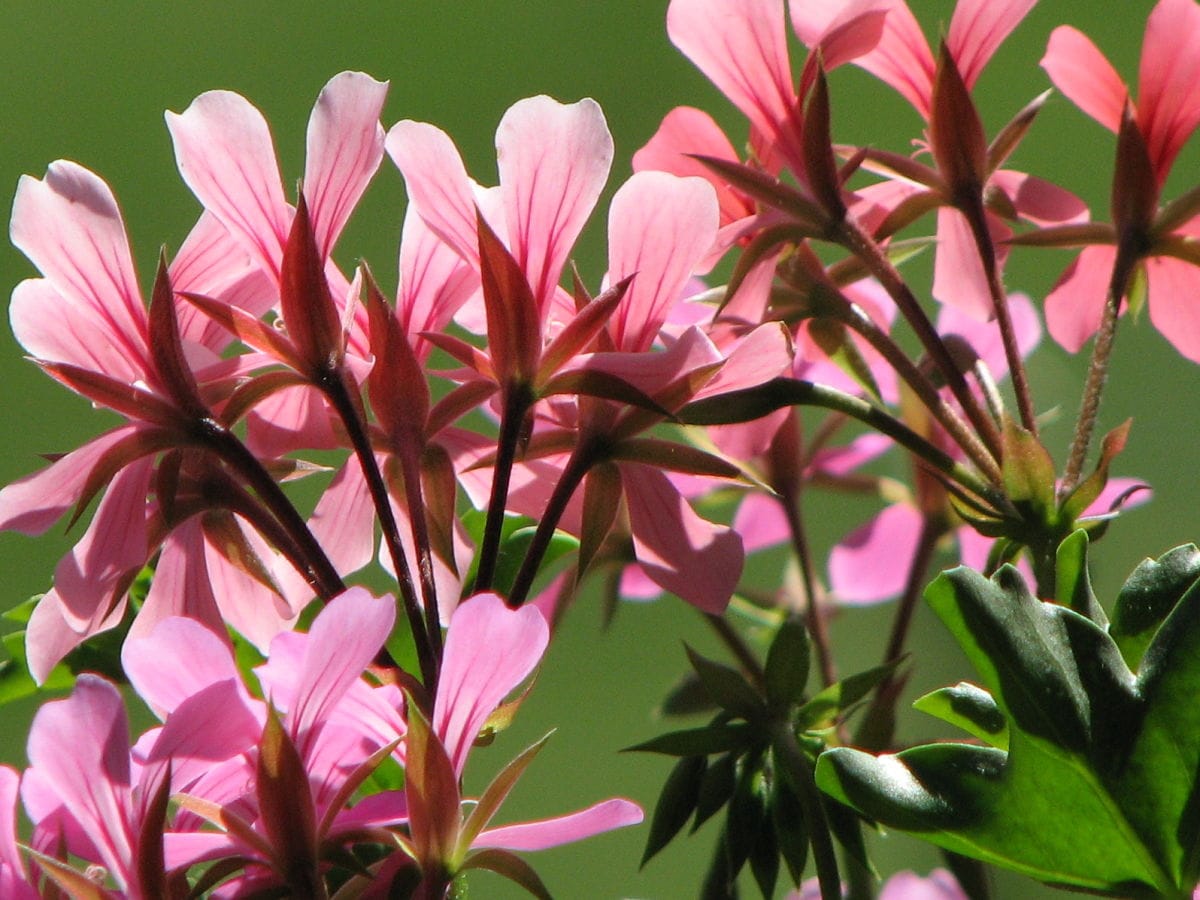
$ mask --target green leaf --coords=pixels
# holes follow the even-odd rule
[[[1132,668],[1139,663],[1156,630],[1185,593],[1200,579],[1200,551],[1193,543],[1172,549],[1156,560],[1147,559],[1140,563],[1120,590],[1114,609],[1113,621],[1109,630],[1128,665]]]
[[[943,574],[926,591],[927,600],[961,645],[1009,726],[1008,750],[955,743],[932,744],[878,757],[843,747],[822,754],[817,770],[818,785],[832,796],[892,828],[909,831],[951,851],[1020,872],[1049,883],[1114,896],[1188,898],[1200,874],[1200,818],[1196,814],[1200,760],[1200,587],[1179,588],[1195,564],[1194,550],[1174,560],[1181,565],[1144,564],[1134,576],[1150,622],[1158,619],[1165,594],[1178,599],[1151,641],[1136,678],[1107,631],[1074,610],[1033,598],[1013,568],[1003,567],[991,581],[962,567]],[[1062,556],[1075,566],[1071,547]]]
[[[897,660],[845,678],[824,689],[815,695],[797,711],[796,730],[805,731],[820,730],[832,726],[839,716],[864,697],[877,685],[893,672],[901,660]]]
[[[1107,616],[1095,596],[1089,578],[1087,562],[1088,535],[1084,530],[1077,530],[1062,542],[1057,549],[1055,589],[1057,601],[1062,605],[1071,608],[1103,628],[1109,626]]]
[[[747,749],[754,740],[754,732],[747,724],[718,721],[706,727],[670,732],[636,745],[625,748],[625,752],[651,752],[675,756],[707,755]]]
[[[773,786],[770,805],[772,820],[778,851],[788,868],[788,872],[794,886],[800,886],[808,856],[809,834],[802,803],[789,786],[780,779]]]
[[[75,679],[73,673],[65,663],[58,664],[51,670],[44,684],[39,687],[29,672],[25,648],[25,631],[6,633],[0,640],[11,658],[0,663],[0,705],[33,695],[39,691],[64,691],[70,689]]]
[[[989,693],[976,685],[961,681],[955,686],[938,689],[923,696],[913,703],[913,707],[958,727],[988,744],[1003,750],[1008,749],[1008,724],[1004,714]]]
[[[474,869],[485,869],[496,873],[518,885],[540,900],[552,900],[552,896],[534,869],[520,857],[506,850],[494,849],[484,849],[471,854],[463,865],[463,870]]]
[[[736,785],[736,756],[733,752],[720,756],[708,765],[701,783],[695,810],[695,815],[691,831],[695,832],[713,815],[725,806],[731,797]]]
[[[766,713],[764,700],[737,670],[707,658],[685,645],[685,649],[692,665],[709,695],[716,703],[731,714],[750,721],[759,721]]]
[[[668,776],[656,804],[650,827],[650,831],[640,865],[644,867],[648,861],[669,844],[691,817],[696,808],[707,767],[706,759],[702,756],[687,756],[678,760]]]
[[[807,632],[800,618],[792,617],[783,622],[775,636],[768,651],[764,672],[768,704],[774,709],[782,710],[799,701],[802,697],[809,673],[810,656]]]

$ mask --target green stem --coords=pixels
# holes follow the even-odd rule
[[[812,854],[817,871],[822,900],[841,900],[841,883],[836,855],[828,822],[815,781],[813,765],[801,748],[788,722],[784,721],[774,725],[773,745],[779,760],[801,803],[809,829]]]

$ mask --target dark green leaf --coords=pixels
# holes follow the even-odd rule
[[[666,716],[684,716],[717,711],[717,707],[703,687],[698,675],[693,671],[687,671],[670,690],[659,707],[659,712]]]
[[[689,756],[679,759],[666,779],[655,808],[646,845],[640,865],[643,866],[670,842],[692,815],[698,800],[707,765],[704,756]]]
[[[1003,750],[1008,748],[1008,725],[1003,713],[990,694],[978,686],[965,682],[961,682],[954,686],[938,689],[921,697],[912,704],[914,708],[934,716],[960,728],[990,745]]]
[[[725,806],[733,794],[736,784],[736,755],[732,752],[720,756],[709,764],[702,781],[696,803],[695,815],[691,831],[695,832],[713,815]]]
[[[1189,544],[1172,549],[1155,560],[1148,559],[1139,564],[1119,592],[1109,632],[1130,667],[1136,667],[1159,626],[1179,600],[1200,578],[1200,552],[1195,545]]]
[[[1102,628],[1108,627],[1108,618],[1093,593],[1088,571],[1088,537],[1085,531],[1077,530],[1061,543],[1057,549],[1055,589],[1057,601],[1064,606],[1070,607]]]
[[[810,656],[807,632],[801,619],[797,617],[790,617],[783,622],[775,636],[768,651],[764,672],[768,703],[774,709],[785,709],[802,699],[809,672]]]
[[[705,689],[716,703],[731,714],[753,722],[761,719],[765,713],[764,700],[737,670],[704,657],[685,645],[686,652]]]
[[[808,855],[809,833],[803,810],[803,806],[792,790],[783,780],[775,782],[771,798],[771,814],[778,852],[787,866],[793,886],[800,886]]]
[[[820,730],[829,727],[851,706],[856,703],[895,670],[901,660],[896,661],[847,677],[824,689],[814,696],[797,711],[796,728],[801,731]]]
[[[705,727],[671,732],[627,748],[626,752],[636,751],[678,756],[706,755],[748,749],[754,738],[754,731],[747,724],[718,722]]]

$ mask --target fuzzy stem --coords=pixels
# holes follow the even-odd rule
[[[838,241],[863,262],[892,298],[914,331],[923,348],[941,372],[952,392],[993,457],[999,460],[1001,453],[1001,441],[999,430],[979,404],[935,329],[909,287],[878,244],[849,217],[840,225]]]
[[[1111,290],[1107,295],[1102,318],[1093,349],[1085,382],[1080,411],[1059,493],[1064,496],[1074,489],[1079,480],[1091,443],[1105,386],[1119,318],[1119,299]]]

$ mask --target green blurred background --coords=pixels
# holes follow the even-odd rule
[[[41,174],[56,157],[74,159],[104,176],[120,200],[144,280],[160,245],[176,248],[200,210],[176,173],[162,111],[180,111],[204,89],[231,88],[250,98],[270,120],[286,183],[302,173],[305,124],[317,91],[338,70],[360,69],[392,82],[384,125],[409,117],[434,122],[454,136],[474,176],[494,182],[493,129],[506,107],[523,96],[545,92],[565,101],[592,95],[605,109],[618,149],[608,194],[630,174],[629,158],[673,105],[708,108],[738,141],[745,131],[735,111],[666,40],[663,3],[644,0],[378,3],[246,2],[235,4],[16,2],[0,10],[0,207],[8,210],[19,174]],[[574,809],[616,793],[634,798],[650,811],[670,761],[616,751],[667,728],[652,711],[685,666],[681,641],[718,653],[698,617],[675,600],[625,606],[606,631],[594,596],[576,607],[548,655],[539,682],[513,730],[479,755],[473,783],[550,728],[559,729],[504,811],[512,820]],[[1103,544],[1095,578],[1100,597],[1109,597],[1138,559],[1194,538],[1199,492],[1193,474],[1197,450],[1190,401],[1198,376],[1142,319],[1122,326],[1100,429],[1135,417],[1132,439],[1116,471],[1153,480],[1155,500],[1115,526]],[[1052,0],[1035,9],[985,73],[976,93],[992,131],[1049,83],[1037,66],[1051,28],[1066,21],[1088,32],[1133,81],[1147,0]],[[678,841],[638,873],[644,826],[538,856],[534,861],[556,896],[673,898],[695,895],[716,833],[711,824],[690,839]],[[37,454],[66,451],[110,422],[36,372],[6,329],[0,329],[0,431],[10,441],[0,457],[0,482],[9,482],[41,465]],[[1106,217],[1113,138],[1061,97],[1054,97],[1011,165],[1046,176],[1083,195],[1099,218]],[[905,150],[919,133],[919,120],[894,94],[855,69],[832,77],[837,139]],[[364,257],[390,289],[403,206],[402,179],[387,160],[338,248],[345,268]],[[43,540],[0,534],[0,605],[7,606],[46,588],[55,562],[74,540],[58,525]],[[1062,464],[1084,364],[1046,343],[1031,368],[1039,410],[1062,410],[1043,433]],[[841,668],[849,672],[876,663],[891,616],[888,607],[848,611],[833,624]],[[909,697],[972,674],[923,608],[913,631],[919,655]],[[810,504],[823,546],[873,513],[869,502],[814,497]],[[1010,263],[1008,285],[1041,298],[1069,258],[1064,252],[1046,252]],[[34,703],[0,707],[0,762],[24,764],[24,734]],[[937,853],[901,835],[876,840],[883,869],[934,866]],[[602,215],[575,255],[581,270],[593,286],[603,271]],[[26,260],[8,245],[0,248],[0,284],[6,290],[35,273]],[[953,4],[912,0],[913,8],[935,38]],[[1199,154],[1189,150],[1177,165],[1173,191],[1194,184]],[[946,733],[912,716],[901,725],[905,741]],[[1019,879],[1001,879],[999,897],[1032,897],[1041,890]],[[475,897],[515,895],[486,874],[471,885]]]

